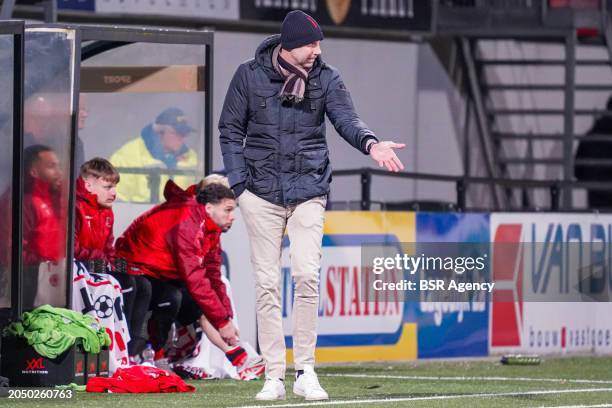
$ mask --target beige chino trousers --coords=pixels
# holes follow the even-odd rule
[[[255,276],[258,340],[262,355],[266,362],[266,375],[275,378],[284,378],[286,367],[286,349],[282,324],[281,295],[281,256],[283,236],[286,228],[290,241],[290,264],[294,287],[294,300],[292,312],[293,321],[293,349],[295,369],[300,370],[305,365],[314,365],[317,334],[316,330],[319,298],[319,276],[326,196],[316,197],[298,205],[285,208],[271,203],[246,190],[238,198],[239,207],[245,222],[250,241],[251,260]]]

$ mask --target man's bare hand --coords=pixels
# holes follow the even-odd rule
[[[237,330],[234,325],[231,319],[228,324],[223,327],[219,329],[219,333],[223,339],[228,345],[233,346],[237,344],[239,335]]]
[[[394,151],[394,149],[403,149],[406,144],[397,143],[390,141],[384,141],[373,144],[370,151],[370,156],[379,164],[379,168],[385,166],[389,171],[398,172],[404,169],[404,166]]]

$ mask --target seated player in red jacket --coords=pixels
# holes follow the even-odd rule
[[[74,256],[77,261],[87,262],[94,261],[103,261],[105,265],[112,262],[114,251],[114,242],[113,231],[114,217],[112,206],[116,198],[116,186],[120,179],[119,174],[110,162],[102,158],[95,158],[86,162],[80,167],[80,175],[76,183],[76,202],[74,252]],[[106,272],[106,268],[102,270],[90,270],[90,272]]]
[[[265,372],[265,363],[258,354],[248,355],[248,362],[236,368],[236,373],[240,379],[247,381],[258,378]],[[211,343],[221,350],[226,353],[232,348],[220,335],[219,333],[206,318],[203,314],[200,321],[200,326],[208,339]],[[195,195],[207,186],[215,183],[230,188],[229,182],[226,176],[213,173],[208,175],[196,185],[190,186],[186,191]],[[207,375],[200,367],[181,364],[174,366],[174,371],[178,374],[185,378],[192,378],[197,379],[202,378],[202,374]],[[231,292],[231,286],[226,288]]]
[[[112,206],[116,198],[116,186],[120,179],[119,173],[110,162],[102,158],[93,158],[82,165],[80,169],[80,176],[77,181],[74,239],[74,256],[75,260],[86,263],[90,272],[101,273],[110,273],[121,285],[126,317],[130,333],[131,340],[128,345],[128,355],[133,356],[138,355],[146,345],[146,339],[145,328],[142,322],[141,316],[147,314],[151,295],[151,286],[146,279],[133,276],[125,273],[113,272],[110,266],[114,264],[114,240],[113,231],[114,217]]]
[[[203,315],[228,346],[225,351],[227,358],[237,367],[246,362],[247,354],[237,343],[239,334],[232,321],[232,307],[221,278],[221,258],[220,234],[230,228],[234,219],[235,197],[231,189],[219,184],[212,184],[200,189],[184,191],[171,180],[165,185],[164,194],[166,201],[154,207],[136,219],[116,242],[116,256],[126,260],[128,273],[144,276],[151,282],[152,290],[150,327],[151,343],[156,350],[161,350],[167,340],[171,325],[176,319],[185,326],[200,322]]]
[[[63,177],[60,161],[56,153],[50,147],[42,145],[33,145],[26,148],[23,155],[25,176],[24,181],[23,212],[23,282],[24,310],[33,309],[38,287],[39,264],[46,262],[55,263],[66,257],[65,223],[66,219],[61,210],[61,196]]]

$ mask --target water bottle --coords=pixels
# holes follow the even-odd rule
[[[501,357],[501,363],[505,365],[539,365],[541,361],[540,357],[537,355],[530,355],[512,354],[508,354]]]
[[[145,365],[154,367],[155,366],[154,362],[155,354],[154,348],[153,350],[151,343],[147,343],[146,348],[143,350],[142,355],[142,365]]]

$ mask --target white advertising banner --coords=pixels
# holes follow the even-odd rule
[[[490,317],[490,353],[506,352],[561,353],[570,352],[587,352],[612,354],[612,303],[610,299],[612,272],[610,262],[612,251],[612,215],[532,213],[512,214],[492,213],[490,219],[492,247],[492,273],[495,284]]]
[[[255,283],[250,258],[249,238],[246,229],[241,213],[238,209],[235,213],[236,218],[230,230],[221,236],[221,244],[224,255],[222,272],[228,277],[231,284],[232,289],[235,312],[240,322],[240,339],[254,345],[257,345],[256,322],[255,293]]]

